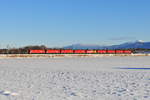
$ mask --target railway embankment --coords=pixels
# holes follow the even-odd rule
[[[54,58],[57,57],[55,58],[60,57],[58,58],[63,57],[96,57],[111,56],[150,56],[150,54],[0,54],[0,58],[34,58],[43,57],[50,58]]]

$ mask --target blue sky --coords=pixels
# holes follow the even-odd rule
[[[0,47],[4,47],[8,44],[13,47],[14,46],[37,45],[42,44],[46,45],[50,47],[54,47],[67,45],[79,43],[88,44],[97,44],[102,45],[119,44],[128,41],[140,40],[149,41],[150,39],[150,0],[0,0]]]

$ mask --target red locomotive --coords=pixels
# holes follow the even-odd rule
[[[118,54],[120,54],[124,53],[124,50],[116,50],[117,55]]]
[[[29,50],[29,53],[32,54],[44,54],[45,52],[45,50]]]
[[[116,52],[116,50],[107,50],[107,53],[110,54],[115,54]]]
[[[61,50],[57,49],[53,49],[49,50],[46,50],[46,53],[49,54],[57,54],[61,53]]]
[[[50,49],[46,50],[29,50],[29,54],[129,54],[133,53],[132,50],[79,50],[65,49]]]
[[[97,53],[102,54],[106,54],[107,52],[107,50],[97,50]]]
[[[85,54],[86,52],[86,50],[74,50],[74,53],[77,54]]]

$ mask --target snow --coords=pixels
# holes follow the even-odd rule
[[[150,100],[150,70],[130,69],[132,70],[124,69],[116,69],[119,68],[123,68],[127,67],[132,68],[134,67],[139,68],[143,67],[145,68],[149,68],[150,62],[150,56],[139,56],[133,57],[125,56],[123,57],[115,56],[113,57],[93,57],[87,58],[89,57],[75,58],[6,58],[0,59],[0,100]]]
[[[139,42],[143,43],[145,41],[141,40],[137,40],[136,42]]]

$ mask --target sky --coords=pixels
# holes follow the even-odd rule
[[[11,47],[17,47],[29,45],[45,45],[49,47],[59,47],[68,45],[73,44],[81,43],[82,44],[93,44],[104,45],[119,44],[124,42],[133,41],[137,40],[150,41],[150,0],[0,0],[0,47],[5,47],[9,45]]]

